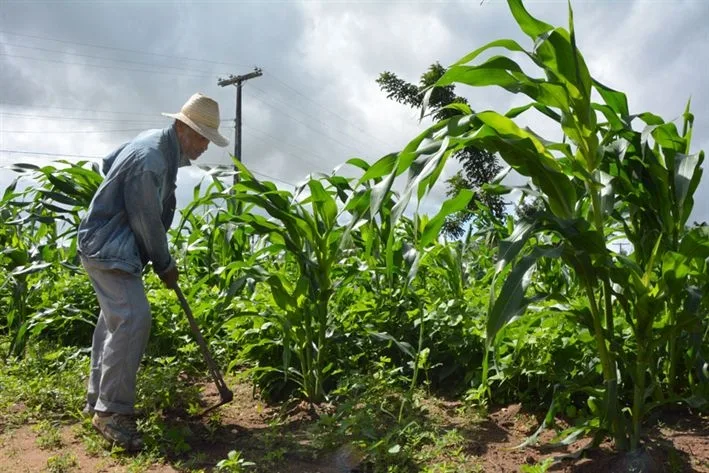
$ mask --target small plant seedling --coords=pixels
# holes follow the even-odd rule
[[[241,457],[241,452],[233,450],[228,453],[228,457],[218,462],[216,466],[219,472],[220,471],[231,473],[241,473],[246,471],[255,465],[255,463],[248,461]]]
[[[49,422],[45,420],[36,425],[33,429],[38,435],[36,439],[36,443],[39,448],[43,450],[50,450],[62,448],[63,443],[60,430]]]
[[[70,452],[66,452],[56,455],[52,456],[47,459],[47,467],[46,471],[49,473],[67,473],[73,470],[78,464],[75,454]]]

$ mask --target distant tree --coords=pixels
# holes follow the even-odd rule
[[[521,203],[515,208],[515,212],[518,219],[533,218],[535,214],[537,214],[544,211],[544,205],[542,200],[538,199],[532,199],[534,200],[525,201]]]
[[[461,189],[474,189],[478,191],[475,198],[471,200],[467,209],[450,217],[444,227],[447,234],[456,237],[462,236],[464,232],[464,225],[472,218],[480,202],[488,207],[495,218],[502,219],[505,213],[504,204],[501,196],[484,192],[480,188],[483,184],[488,183],[502,170],[494,154],[469,146],[453,155],[462,165],[462,169],[446,181],[448,196],[456,195]],[[376,81],[382,90],[387,93],[387,98],[416,109],[421,109],[424,95],[422,91],[434,84],[447,70],[436,61],[421,77],[418,86],[405,81],[392,72],[383,72]],[[443,108],[452,103],[469,103],[466,99],[455,94],[454,85],[435,88],[431,94],[428,105],[433,120],[437,121],[449,118],[459,113],[455,110]]]

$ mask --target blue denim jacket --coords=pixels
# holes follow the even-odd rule
[[[87,214],[80,223],[78,234],[78,250],[83,257],[106,269],[116,269],[139,275],[148,261],[152,262],[154,270],[160,275],[176,264],[169,251],[166,233],[170,226],[174,215],[176,202],[175,193],[178,166],[189,165],[189,159],[182,160],[179,142],[174,125],[161,130],[150,130],[142,133],[107,156],[103,162],[103,171],[105,178],[93,198]]]

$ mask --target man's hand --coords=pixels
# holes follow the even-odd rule
[[[179,272],[176,265],[172,265],[168,270],[159,275],[165,286],[171,289],[176,289],[179,276]]]

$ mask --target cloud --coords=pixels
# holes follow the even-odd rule
[[[412,82],[435,60],[447,65],[483,44],[502,37],[510,37],[531,48],[531,41],[520,32],[504,2],[340,2],[315,1],[295,2],[24,2],[3,2],[0,29],[0,110],[0,146],[4,149],[101,156],[145,128],[168,126],[169,121],[158,114],[176,111],[191,94],[200,90],[220,101],[223,133],[232,139],[235,87],[218,87],[217,78],[230,74],[244,74],[259,65],[265,74],[243,85],[243,160],[253,171],[294,184],[310,172],[328,171],[355,155],[372,161],[402,147],[430,123],[418,121],[417,112],[387,99],[374,80],[387,69]],[[651,110],[668,119],[679,116],[689,95],[696,115],[695,146],[709,148],[709,91],[706,87],[709,58],[709,32],[703,23],[709,15],[709,3],[697,1],[657,2],[635,0],[619,2],[574,2],[577,39],[593,74],[608,85],[627,92],[633,111]],[[476,110],[503,110],[527,100],[498,89],[459,88]],[[530,12],[551,24],[567,26],[566,1],[528,2]],[[558,128],[532,114],[521,121],[550,139],[559,139]],[[702,182],[693,218],[709,221],[709,210],[703,204],[709,196],[709,184]],[[211,147],[200,162],[228,164],[231,148]],[[184,198],[188,198],[199,175],[192,171],[184,175]],[[445,194],[441,183],[429,198],[432,211]],[[457,163],[450,161],[443,177],[455,172]],[[0,153],[0,163],[19,157]],[[11,113],[50,117],[45,119],[8,115]],[[22,130],[44,132],[27,134],[9,133]]]

